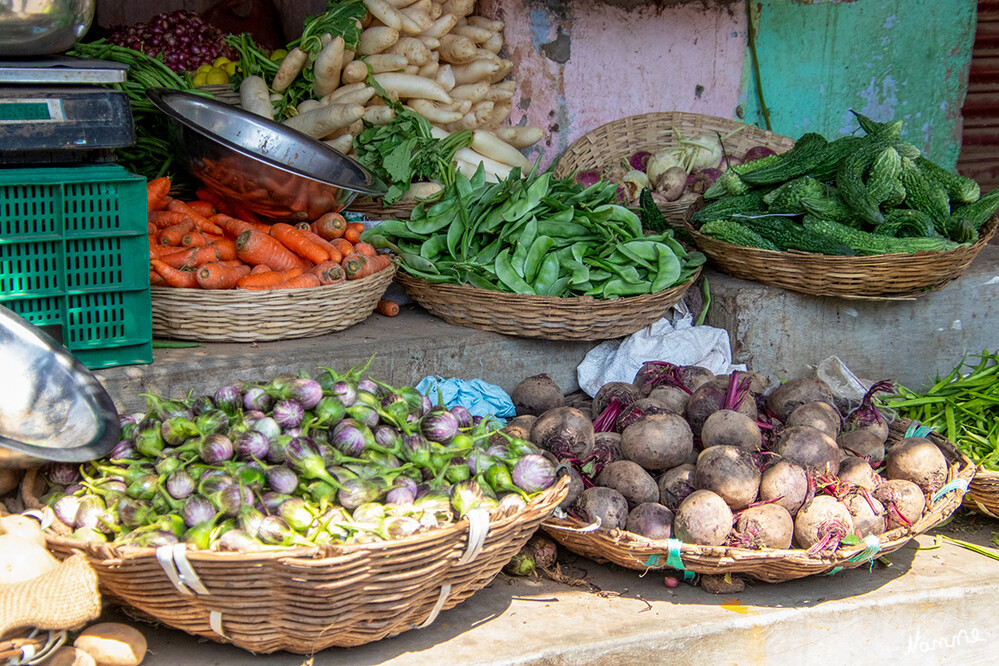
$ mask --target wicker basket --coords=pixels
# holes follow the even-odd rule
[[[739,127],[745,128],[724,141],[727,154],[740,157],[752,146],[766,146],[781,154],[794,146],[794,139],[720,117],[675,111],[671,112],[654,112],[626,117],[601,125],[573,142],[559,158],[553,174],[561,179],[579,171],[610,168],[626,160],[635,152],[648,151],[654,154],[662,149],[677,146],[677,139],[674,127],[686,138],[716,137],[716,132],[724,136]],[[667,221],[681,222],[691,201],[661,203],[659,207]]]
[[[841,547],[834,555],[809,555],[802,549],[755,549],[722,546],[714,547],[682,543],[677,540],[655,541],[621,530],[582,532],[576,531],[584,525],[573,519],[548,519],[541,527],[556,541],[571,551],[602,563],[609,561],[629,569],[644,570],[667,567],[705,574],[739,573],[767,582],[779,582],[861,566],[875,558],[895,552],[914,537],[941,523],[958,508],[975,472],[974,464],[942,436],[932,432],[927,436],[939,446],[950,462],[947,484],[928,507],[921,519],[909,528],[896,528],[881,536],[877,547],[870,548],[865,544]],[[902,439],[911,422],[905,418],[892,423],[889,441]]]
[[[88,543],[62,536],[47,536],[48,548],[62,559],[79,550],[84,552],[98,576],[102,592],[138,615],[219,643],[230,643],[254,652],[268,653],[281,650],[307,655],[331,647],[351,647],[371,642],[431,623],[440,611],[453,607],[489,583],[524,544],[567,494],[568,476],[564,476],[555,485],[538,495],[522,510],[494,511],[482,522],[485,512],[469,519],[435,530],[396,540],[358,545],[317,548],[283,548],[253,553],[185,551],[184,546],[155,549]],[[22,496],[28,506],[39,506],[33,492],[36,470],[30,470],[22,485]]]
[[[373,311],[395,275],[395,265],[363,279],[310,288],[266,291],[232,290],[204,290],[151,287],[152,327],[154,337],[213,342],[256,342],[311,337],[343,330],[366,319]]]
[[[677,303],[701,273],[699,269],[687,282],[658,293],[604,300],[590,297],[559,298],[516,294],[480,289],[471,286],[429,282],[400,272],[396,278],[410,297],[434,315],[451,324],[516,336],[557,340],[596,341],[623,337],[659,320],[669,308]]]
[[[964,498],[964,506],[999,520],[999,473],[986,470],[979,466]]]
[[[731,244],[700,233],[686,220],[684,224],[694,239],[697,246],[719,270],[735,277],[812,295],[865,300],[910,300],[940,289],[959,278],[995,233],[999,219],[994,215],[980,230],[978,241],[974,244],[943,252],[900,253],[855,257],[826,255],[794,251],[779,252]],[[688,209],[687,218],[704,205],[701,198]]]
[[[375,221],[389,219],[408,219],[416,205],[415,201],[401,202],[386,206],[380,197],[375,197],[359,195],[347,207],[348,211],[364,214],[368,218]]]

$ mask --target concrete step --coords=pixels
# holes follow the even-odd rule
[[[491,584],[454,609],[443,612],[432,626],[355,648],[325,650],[308,658],[287,653],[257,656],[251,663],[269,666],[364,666],[368,665],[439,666],[445,664],[530,666],[685,664],[753,664],[781,666],[785,664],[995,664],[999,633],[994,621],[995,595],[999,593],[998,562],[945,542],[936,549],[916,551],[916,546],[933,548],[935,538],[923,535],[890,556],[890,567],[882,564],[778,584],[748,581],[744,592],[716,596],[686,584],[667,590],[661,571],[638,572],[600,564],[562,552],[563,572],[584,581],[585,588],[544,580],[512,579],[501,574]],[[236,647],[207,642],[173,629],[139,625],[149,639],[148,666],[187,664],[233,665],[248,663],[248,653]],[[941,531],[985,545],[997,525],[988,518],[963,519]]]

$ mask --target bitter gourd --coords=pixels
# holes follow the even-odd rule
[[[808,176],[803,176],[786,182],[764,196],[763,200],[768,206],[771,213],[804,213],[805,209],[802,203],[803,199],[823,197],[826,187],[820,182]]]
[[[941,237],[898,238],[867,232],[829,220],[823,220],[806,215],[802,223],[805,228],[819,234],[825,235],[845,244],[861,255],[872,255],[894,253],[910,253],[920,251],[943,251],[957,248],[958,244]]]
[[[745,194],[750,190],[750,186],[744,182],[732,168],[728,168],[703,194],[704,198],[709,200],[719,198],[723,196],[730,195],[736,196]]]
[[[945,188],[952,203],[967,204],[973,203],[980,198],[981,193],[979,184],[973,179],[953,173],[922,156],[918,156],[914,161],[921,170]]]
[[[742,173],[739,176],[746,182],[752,184],[763,184],[780,183],[808,173],[820,161],[823,150],[828,143],[824,137],[815,133],[806,133],[797,141],[792,149],[778,156],[777,160],[766,166]]]
[[[959,207],[952,211],[954,216],[968,219],[972,226],[976,231],[990,219],[999,206],[999,188],[995,188],[982,196],[974,203]]]
[[[775,251],[780,251],[779,247],[751,229],[731,219],[719,219],[706,222],[701,228],[700,232],[719,240],[737,245]]]
[[[877,122],[851,109],[857,119],[858,123],[865,132],[869,135],[879,139],[891,141],[899,138],[903,125],[903,120],[898,120],[883,122]]]
[[[869,199],[879,205],[890,198],[901,173],[901,158],[896,150],[890,146],[886,146],[875,157],[869,169],[865,187]]]
[[[836,175],[836,185],[843,200],[866,222],[876,225],[884,222],[884,216],[879,207],[879,202],[874,201],[870,196],[865,186],[863,176],[876,157],[886,147],[883,142],[871,139],[841,162]]]
[[[892,235],[918,237],[931,237],[938,236],[932,217],[921,211],[905,208],[897,208],[885,212],[885,225],[889,225],[896,230]],[[875,233],[883,233],[880,226],[875,229]]]
[[[762,201],[766,192],[762,190],[753,190],[744,195],[723,197],[712,201],[690,216],[690,222],[703,222],[714,219],[727,218],[735,214],[760,214],[766,212],[766,204]]]
[[[825,147],[818,163],[805,174],[820,180],[825,180],[834,176],[840,162],[868,141],[864,137],[844,136],[828,143]]]
[[[801,203],[807,212],[823,219],[830,219],[853,226],[861,223],[852,208],[847,205],[834,189],[825,196],[814,198],[804,198]]]
[[[854,255],[855,253],[849,246],[829,236],[806,229],[802,224],[782,216],[762,216],[753,218],[738,218],[743,224],[775,244],[782,250],[794,249],[809,252],[834,255]]]
[[[906,191],[906,204],[911,208],[925,212],[933,218],[937,229],[941,233],[947,233],[943,227],[945,221],[951,214],[951,208],[948,195],[944,187],[935,180],[929,177],[910,158],[903,158],[901,179]]]
[[[946,220],[944,225],[946,230],[947,237],[956,242],[963,243],[969,243],[978,240],[978,231],[974,229],[970,221],[966,218],[958,216],[952,216]]]

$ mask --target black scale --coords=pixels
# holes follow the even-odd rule
[[[111,149],[132,145],[135,140],[134,126],[128,99],[125,93],[106,87],[126,80],[127,64],[55,56],[50,58],[0,62],[0,165],[20,165],[111,161]]]

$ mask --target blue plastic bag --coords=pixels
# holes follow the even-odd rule
[[[438,401],[438,387],[443,397],[445,406],[449,408],[459,404],[467,408],[473,416],[481,416],[494,415],[500,418],[509,418],[517,415],[511,398],[502,388],[479,379],[467,380],[429,376],[419,382],[415,388],[423,395],[427,395],[435,405]]]

